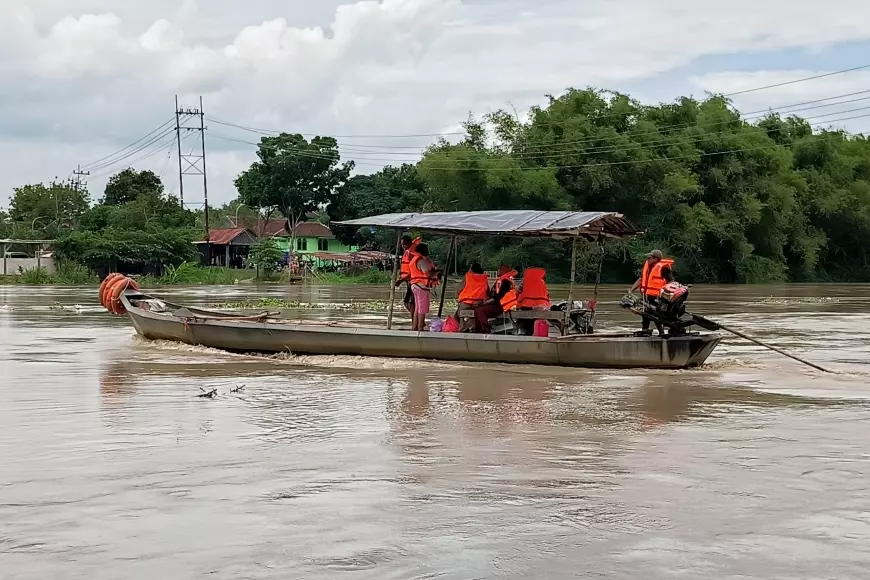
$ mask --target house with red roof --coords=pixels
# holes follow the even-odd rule
[[[301,258],[308,255],[307,261],[317,263],[321,261],[313,254],[347,254],[358,251],[358,246],[349,246],[338,240],[328,226],[316,221],[308,221],[299,223],[292,234],[287,219],[252,219],[228,217],[230,227],[210,230],[212,264],[240,268],[251,246],[263,237],[273,238],[277,246],[287,257],[294,255]],[[196,244],[206,244],[204,239]]]

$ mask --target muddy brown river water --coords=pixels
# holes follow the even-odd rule
[[[863,286],[693,287],[692,308],[839,372],[827,376],[742,341],[727,339],[703,369],[688,371],[601,371],[333,357],[257,357],[137,339],[126,319],[113,318],[95,304],[95,289],[0,287],[0,577],[4,579],[411,579],[534,578],[699,579],[867,579],[870,573],[870,287]],[[307,301],[337,302],[386,297],[382,288],[356,287],[172,288],[164,296],[199,305],[266,294]],[[612,327],[636,325],[615,307],[621,288],[607,288],[602,323]],[[196,396],[215,387],[221,393],[213,401]],[[380,312],[355,316],[377,320]]]

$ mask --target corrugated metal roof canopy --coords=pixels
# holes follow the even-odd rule
[[[443,212],[429,213],[401,213],[387,214],[334,223],[338,225],[382,227],[400,230],[409,230],[450,235],[499,235],[517,237],[546,237],[561,238],[579,236],[594,238],[601,236],[612,238],[630,238],[643,234],[638,228],[621,214],[612,212],[585,212],[505,210],[500,211]]]

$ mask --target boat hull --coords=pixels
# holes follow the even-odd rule
[[[722,339],[718,334],[696,334],[666,339],[619,334],[600,334],[545,338],[541,337],[419,332],[323,324],[308,324],[271,321],[263,322],[222,318],[179,317],[168,313],[143,310],[131,304],[125,295],[123,299],[130,318],[138,334],[152,340],[167,340],[237,352],[279,353],[413,358],[456,361],[527,364],[593,368],[690,368],[702,365]]]

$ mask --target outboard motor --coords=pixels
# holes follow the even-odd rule
[[[668,328],[668,336],[677,336],[684,335],[689,327],[696,325],[709,330],[718,330],[718,325],[701,316],[686,312],[686,305],[689,294],[689,287],[676,282],[672,282],[665,285],[660,292],[655,307],[645,306],[643,300],[628,296],[623,297],[618,304],[623,308],[628,309]]]
[[[662,319],[666,320],[677,321],[682,318],[686,311],[686,304],[689,293],[689,288],[676,282],[670,282],[664,286],[660,292],[658,303],[655,311]]]
[[[596,304],[592,301],[587,302],[574,300],[572,307],[572,312],[569,316],[569,333],[590,334],[594,333],[592,318],[592,313]],[[553,311],[564,312],[568,305],[567,301],[552,303],[550,310]]]

